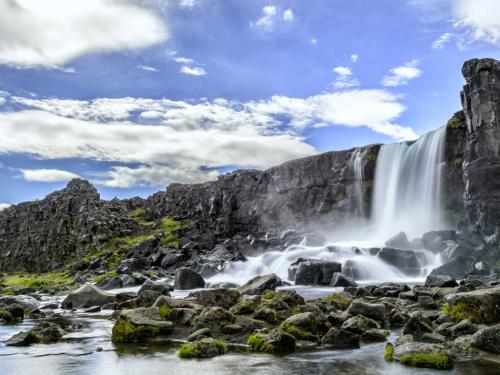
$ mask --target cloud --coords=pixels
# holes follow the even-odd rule
[[[150,66],[142,65],[137,65],[137,68],[143,70],[153,72],[158,72],[158,69],[155,68]]]
[[[0,2],[0,63],[21,68],[27,68],[39,66],[50,68],[63,65],[67,62],[84,54],[102,52],[128,50],[147,47],[167,39],[168,31],[162,20],[153,12],[127,0],[96,0],[72,1],[70,5],[67,0],[10,0]]]
[[[355,87],[360,85],[360,83],[353,75],[352,70],[348,67],[338,66],[333,69],[334,72],[338,74],[338,76],[333,84],[334,87],[338,89],[345,89]]]
[[[401,66],[390,69],[390,74],[383,78],[381,84],[387,87],[393,87],[408,84],[410,80],[419,77],[423,72],[417,67],[419,63],[418,60],[413,60]]]
[[[179,2],[179,6],[182,8],[193,8],[195,5],[195,0],[180,0]]]
[[[359,59],[359,55],[357,54],[351,54],[351,56],[350,57],[352,62],[356,63]]]
[[[0,203],[0,211],[1,211],[11,206],[11,204],[5,203]]]
[[[452,8],[454,19],[454,26],[463,32],[463,36],[465,43],[480,42],[485,42],[500,46],[500,19],[499,15],[500,5],[498,0],[457,0],[453,2]]]
[[[288,9],[283,12],[283,20],[286,21],[293,21],[294,17],[294,14],[292,10],[290,9]]]
[[[447,32],[445,33],[444,33],[435,40],[433,42],[431,46],[432,49],[434,49],[438,50],[443,49],[446,44],[452,39],[453,35],[452,33]]]
[[[190,66],[184,65],[186,66],[182,66],[179,71],[184,74],[188,75],[199,76],[203,76],[207,74],[204,68],[202,67],[196,67]]]
[[[23,178],[27,181],[32,182],[45,182],[49,183],[60,182],[65,182],[75,178],[80,178],[80,176],[74,173],[68,171],[55,169],[21,169],[21,173]]]
[[[318,42],[316,38],[312,38],[311,37],[310,42],[312,45],[316,46]]]

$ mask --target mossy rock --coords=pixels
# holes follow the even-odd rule
[[[443,312],[448,316],[457,321],[467,319],[476,324],[494,324],[500,322],[500,309],[497,308],[500,304],[500,288],[490,288],[488,289],[481,289],[473,291],[451,294],[447,295],[443,307]]]
[[[295,352],[296,342],[295,337],[279,329],[275,329],[268,333],[255,333],[248,337],[247,344],[251,351],[274,354],[285,354]]]
[[[286,320],[281,324],[280,328],[286,332],[292,335],[297,339],[302,340],[315,340],[316,336],[315,334],[317,329],[318,323],[313,313],[309,312],[301,313],[292,316]]]
[[[299,305],[304,305],[305,301],[303,297],[299,295],[296,291],[292,290],[283,290],[279,291],[269,291],[265,292],[262,296],[262,302],[275,301],[281,301],[285,303],[292,308]]]
[[[404,355],[400,358],[400,363],[408,366],[429,368],[440,369],[449,369],[453,367],[453,359],[451,355],[446,353],[422,353],[417,352],[413,353],[409,353]]]
[[[393,360],[394,348],[392,344],[391,343],[387,343],[385,347],[384,354],[384,359],[389,362],[392,362]]]
[[[348,308],[352,302],[352,300],[338,293],[333,293],[321,299],[321,301],[325,303],[334,304],[336,304],[344,310]]]
[[[115,324],[112,330],[112,341],[117,342],[140,342],[159,335],[168,334],[173,330],[173,322],[165,321],[160,314],[159,308],[153,307],[150,308],[141,308],[121,311]]]
[[[204,339],[197,341],[187,343],[181,346],[178,352],[178,357],[188,359],[191,358],[208,358],[220,355],[226,354],[228,350],[228,346],[223,340],[211,338],[204,338]]]
[[[248,298],[246,298],[241,300],[229,309],[230,312],[236,315],[246,315],[253,314],[259,305],[253,300]]]
[[[0,309],[0,319],[3,319],[7,325],[15,322],[16,321],[10,312],[7,311],[3,309]]]

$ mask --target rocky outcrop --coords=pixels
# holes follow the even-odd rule
[[[126,213],[125,203],[115,200],[108,202],[100,200],[98,192],[88,181],[76,179],[68,183],[65,189],[52,193],[41,200],[16,205],[0,212],[0,270],[9,271],[21,271],[43,272],[59,268],[70,260],[74,260],[86,255],[91,247],[104,242],[111,238],[125,233],[136,228],[137,224]]]
[[[500,61],[492,59],[473,59],[464,63],[462,70],[466,83],[461,94],[467,129],[467,134],[464,161],[463,165],[465,186],[464,202],[467,212],[469,223],[484,235],[499,235],[500,225]]]

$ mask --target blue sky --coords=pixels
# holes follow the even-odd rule
[[[212,179],[234,168],[265,168],[293,158],[372,143],[384,143],[411,139],[444,124],[460,107],[459,92],[464,82],[460,72],[463,61],[475,57],[500,57],[499,0],[385,0],[371,1],[361,0],[263,1],[219,0],[119,1],[91,0],[80,1],[48,0],[14,0],[0,5],[0,207],[41,197],[65,185],[70,178],[79,176],[93,181],[105,199],[151,194],[172,182],[198,182]]]

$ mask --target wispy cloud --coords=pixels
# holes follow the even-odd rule
[[[381,84],[387,87],[392,87],[404,85],[408,84],[410,80],[417,78],[423,73],[418,67],[418,60],[413,60],[405,64],[391,69],[390,70],[390,74],[383,78]]]
[[[360,85],[360,83],[357,79],[353,74],[351,68],[342,66],[337,66],[332,70],[338,75],[333,85],[336,89],[345,89],[355,87]]]
[[[0,203],[0,211],[1,211],[11,206],[11,204],[5,203]]]
[[[154,72],[158,72],[158,69],[155,68],[151,66],[143,65],[139,64],[141,65],[137,65],[137,68],[145,71]]]
[[[290,9],[286,9],[283,13],[283,20],[285,21],[289,21],[289,22],[294,20],[294,14],[292,10]]]
[[[21,173],[23,178],[27,181],[32,182],[48,182],[46,183],[63,182],[68,181],[75,178],[80,178],[79,175],[68,171],[55,169],[21,169]]]
[[[293,21],[295,17],[295,15],[292,9],[288,9],[281,11],[276,6],[272,5],[266,5],[261,10],[261,14],[259,18],[255,20],[250,22],[250,26],[264,30],[269,31],[273,30],[280,20],[281,17],[281,23],[289,23]]]
[[[359,55],[357,54],[351,54],[351,56],[350,57],[352,62],[356,63],[359,59]]]
[[[436,40],[434,40],[431,46],[432,49],[434,49],[438,50],[443,49],[446,44],[453,38],[453,34],[448,32],[441,34]]]
[[[207,74],[204,68],[202,67],[187,66],[183,66],[180,68],[180,72],[187,75],[198,76],[203,76]]]

